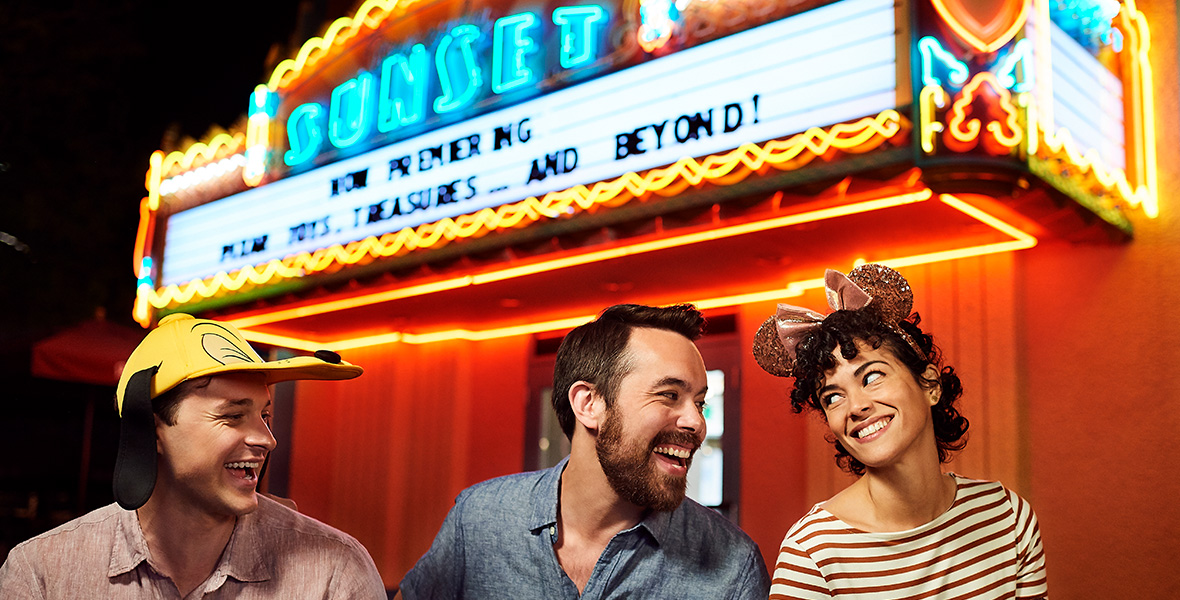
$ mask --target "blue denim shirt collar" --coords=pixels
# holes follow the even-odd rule
[[[554,467],[546,471],[532,493],[532,516],[530,520],[530,531],[535,532],[543,528],[556,526],[561,477],[569,461],[568,455]],[[661,545],[671,517],[671,512],[649,510],[641,522],[633,528],[620,533],[622,534],[641,529],[647,532],[657,547]]]

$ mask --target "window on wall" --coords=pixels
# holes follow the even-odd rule
[[[705,416],[707,431],[705,443],[696,454],[688,475],[688,496],[705,506],[711,506],[736,522],[738,506],[740,437],[739,432],[740,401],[737,394],[740,358],[740,346],[736,334],[736,318],[732,315],[709,315],[706,335],[696,342],[706,366],[709,390],[706,400]],[[561,337],[536,337],[529,372],[529,406],[523,469],[528,470],[544,469],[555,465],[570,453],[570,444],[559,425],[552,407],[552,380],[555,357]]]

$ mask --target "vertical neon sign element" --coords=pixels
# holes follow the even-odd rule
[[[561,26],[561,40],[560,63],[563,68],[569,69],[577,67],[597,59],[599,38],[595,26],[606,22],[606,12],[600,5],[588,5],[586,6],[560,7],[553,11],[552,18],[554,24]]]
[[[164,152],[157,150],[151,154],[147,189],[149,193],[148,200],[148,207],[153,212],[159,209],[159,189],[162,179],[162,165],[164,158]]]
[[[329,115],[328,137],[332,144],[338,148],[345,148],[354,144],[367,135],[372,118],[373,103],[372,99],[373,77],[370,73],[361,72],[358,76],[339,85],[332,91]]]
[[[482,71],[476,60],[473,43],[482,35],[476,26],[468,24],[455,27],[448,34],[443,36],[437,48],[435,59],[442,95],[434,101],[434,112],[443,113],[454,111],[471,103],[482,87],[483,81]],[[465,72],[456,74],[448,66],[447,57],[453,45],[457,45]],[[464,83],[463,91],[458,91],[456,83]],[[459,77],[461,81],[455,82],[454,77]]]
[[[932,154],[935,150],[935,139],[937,133],[944,131],[944,125],[936,119],[936,109],[945,107],[948,98],[942,87],[937,85],[927,85],[921,90],[919,98],[920,138],[923,151],[928,154]]]
[[[408,58],[400,53],[396,53],[383,60],[380,88],[378,100],[378,130],[383,133],[420,121],[424,118],[426,101],[428,64],[424,44],[415,44],[411,49]]]
[[[320,122],[323,114],[323,107],[317,103],[308,103],[299,106],[292,112],[288,120],[287,131],[289,140],[290,150],[285,153],[284,158],[285,163],[290,166],[296,166],[309,160],[318,154],[323,142]]]
[[[1019,93],[1030,91],[1034,84],[1034,69],[1032,68],[1031,43],[1028,39],[1022,39],[1016,43],[1012,51],[993,68],[999,83],[1015,92]],[[1019,78],[1017,78],[1017,67],[1019,67]]]
[[[252,93],[249,106],[246,139],[245,163],[242,175],[245,183],[252,187],[259,185],[267,169],[270,140],[270,127],[275,111],[277,95],[270,92],[266,85],[258,85]]]
[[[148,301],[149,296],[154,290],[154,285],[151,277],[152,265],[152,258],[144,255],[139,268],[137,286],[136,300],[133,312],[133,318],[139,323],[145,327],[150,323],[150,311]]]
[[[503,93],[528,84],[536,80],[533,71],[526,63],[526,56],[536,52],[538,46],[528,32],[538,24],[537,16],[530,12],[526,12],[501,18],[496,21],[494,27],[492,90],[496,93]],[[505,64],[505,54],[509,55],[506,73]]]
[[[941,80],[933,74],[933,64],[943,64],[949,71],[949,77],[950,83],[960,86],[967,81],[968,71],[966,65],[944,49],[937,39],[926,35],[919,42],[919,49],[922,56],[922,77],[924,86],[941,86]]]

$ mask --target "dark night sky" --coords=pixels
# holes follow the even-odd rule
[[[135,284],[132,262],[139,202],[150,156],[171,127],[181,135],[200,139],[211,126],[230,127],[245,111],[251,90],[270,75],[265,63],[272,45],[282,44],[280,58],[288,58],[299,2],[205,0],[198,3],[148,2],[144,0],[77,1],[63,0],[0,1],[0,378],[0,450],[7,458],[0,467],[0,555],[1,559],[8,546],[66,520],[78,512],[110,501],[109,483],[118,424],[112,400],[114,388],[36,379],[29,374],[32,343],[91,318],[98,307],[105,309],[108,321],[138,328],[130,318]],[[12,517],[40,498],[35,517]],[[319,34],[323,19],[308,19],[312,31],[301,38]],[[87,406],[93,408],[93,427],[87,426]],[[327,2],[304,3],[312,9]]]
[[[272,44],[287,44],[295,27],[297,2],[215,1],[196,3],[165,3],[130,0],[99,2],[38,1],[4,3],[0,8],[0,228],[0,275],[0,343],[8,377],[29,342],[90,317],[98,306],[106,308],[110,320],[129,324],[135,282],[131,264],[139,199],[145,195],[143,183],[150,153],[159,148],[166,130],[175,126],[181,135],[200,139],[213,124],[229,128],[245,111],[250,91],[269,75],[265,61]]]

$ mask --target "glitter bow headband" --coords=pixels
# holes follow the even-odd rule
[[[832,269],[826,271],[825,286],[828,303],[832,311],[869,309],[914,349],[924,360],[925,354],[918,345],[897,323],[909,316],[913,302],[913,293],[907,281],[897,272],[883,265],[867,264],[854,268],[847,276]],[[782,377],[794,377],[796,346],[806,335],[819,328],[826,316],[801,307],[779,304],[775,315],[766,320],[756,334],[753,349],[754,356],[759,365],[770,374]]]

